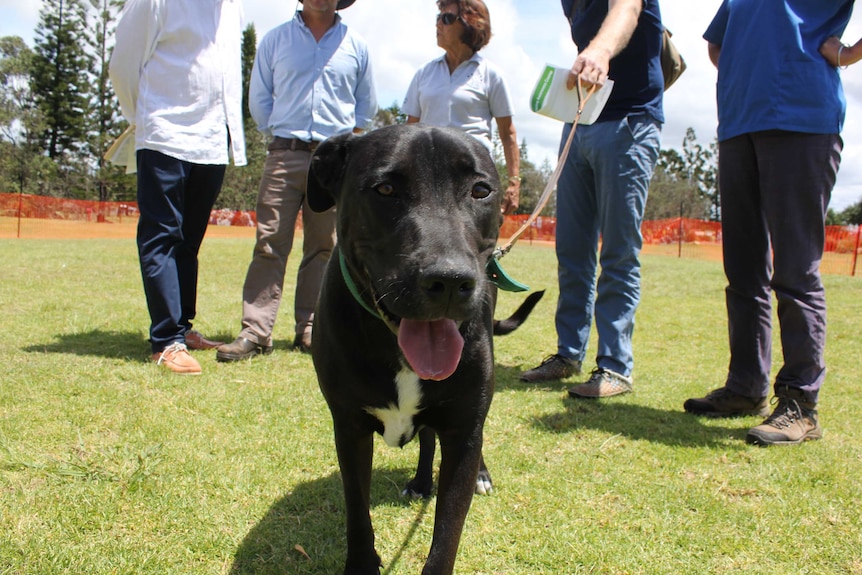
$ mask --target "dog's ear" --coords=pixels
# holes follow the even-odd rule
[[[306,193],[309,206],[316,212],[322,212],[335,205],[338,186],[342,178],[347,159],[348,143],[355,136],[349,132],[325,140],[318,146],[313,155],[309,167]]]

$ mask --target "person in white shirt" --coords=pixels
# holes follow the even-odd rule
[[[216,360],[226,362],[243,360],[273,351],[273,330],[281,301],[287,260],[292,248],[297,217],[301,210],[303,237],[302,256],[297,275],[294,302],[294,349],[309,352],[312,337],[314,312],[325,268],[336,241],[334,209],[316,214],[306,203],[306,182],[308,167],[317,144],[327,138],[343,132],[360,132],[371,120],[378,109],[369,53],[365,40],[346,26],[337,11],[352,5],[355,0],[300,0],[304,7],[293,18],[267,33],[258,46],[249,87],[249,109],[260,131],[271,137],[257,200],[257,238],[243,287],[242,328],[236,340],[217,348]]]
[[[520,154],[513,120],[513,105],[505,82],[497,68],[478,53],[491,39],[491,26],[489,12],[483,0],[437,0],[439,12],[437,16],[436,29],[437,45],[445,50],[444,54],[428,63],[418,70],[409,86],[402,108],[407,117],[407,122],[458,128],[478,139],[491,151],[492,147],[492,117],[496,122],[505,158],[508,180],[502,208],[504,214],[512,214],[518,208],[520,191]]]
[[[246,163],[241,104],[242,100],[241,54],[243,11],[240,0],[127,0],[117,26],[116,43],[110,64],[110,78],[126,120],[135,127],[135,139],[139,218],[137,241],[143,283],[151,323],[149,332],[153,361],[175,373],[199,374],[202,368],[187,348],[204,349],[218,346],[191,328],[196,312],[198,252],[230,158],[238,166]]]

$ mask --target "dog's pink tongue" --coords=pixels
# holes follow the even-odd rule
[[[400,323],[398,335],[398,343],[405,357],[412,368],[421,379],[436,380],[443,380],[451,376],[458,366],[464,344],[463,338],[459,332],[455,321],[447,319],[432,321],[422,321],[402,319]]]

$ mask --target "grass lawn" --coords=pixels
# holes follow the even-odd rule
[[[336,574],[345,556],[343,501],[328,411],[318,388],[310,358],[292,350],[292,301],[286,301],[276,328],[276,353],[237,364],[217,364],[214,352],[196,352],[205,372],[199,377],[175,376],[149,363],[148,322],[133,240],[0,240],[0,370],[0,574],[234,574]],[[556,264],[552,248],[519,244],[503,262],[509,275],[547,293],[528,323],[512,335],[496,339],[497,390],[486,427],[485,458],[495,481],[495,493],[474,499],[455,568],[458,573],[491,575],[630,574],[862,574],[862,439],[860,381],[862,279],[825,275],[829,305],[828,379],[819,404],[825,439],[792,448],[757,448],[744,444],[745,432],[760,419],[708,420],[685,415],[681,403],[722,384],[728,363],[722,270],[718,262],[644,256],[643,295],[635,336],[635,393],[605,401],[570,400],[564,391],[569,383],[524,386],[516,377],[555,349]],[[430,542],[435,501],[405,501],[398,494],[412,473],[419,444],[395,450],[376,440],[371,510],[385,574],[419,574]],[[249,238],[207,238],[202,249],[197,329],[230,341],[240,329],[242,284],[254,241]],[[501,294],[497,315],[501,318],[517,306],[522,295]],[[285,289],[292,299],[297,257],[291,258]],[[776,329],[775,364],[781,359]]]

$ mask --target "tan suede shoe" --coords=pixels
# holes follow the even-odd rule
[[[160,352],[152,354],[151,358],[157,365],[162,366],[175,373],[185,375],[199,375],[202,371],[199,363],[190,354],[185,344],[177,342],[175,342]]]

